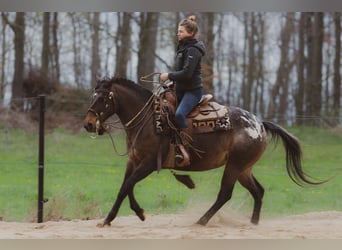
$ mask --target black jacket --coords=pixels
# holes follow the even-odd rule
[[[170,80],[175,82],[176,91],[184,91],[196,89],[203,86],[202,85],[201,64],[201,60],[205,53],[205,47],[203,43],[194,38],[185,38],[179,42],[177,49],[175,64],[175,72],[169,72],[168,76]]]

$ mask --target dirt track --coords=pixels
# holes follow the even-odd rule
[[[250,225],[249,218],[243,216],[226,214],[218,212],[205,227],[195,224],[199,215],[185,214],[181,214],[147,215],[146,221],[142,222],[135,216],[125,216],[116,218],[113,222],[111,227],[100,228],[96,227],[97,223],[103,220],[93,220],[83,221],[81,220],[37,223],[32,223],[0,222],[0,239],[92,239],[96,238],[117,239],[125,239],[129,238],[138,239],[342,239],[342,212],[338,211],[330,211],[328,212],[316,212],[293,216],[289,216],[271,220],[261,219],[259,226]]]

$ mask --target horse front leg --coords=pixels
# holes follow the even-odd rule
[[[136,214],[139,218],[140,220],[144,221],[145,219],[146,218],[144,213],[144,209],[141,208],[137,202],[134,195],[133,190],[133,188],[128,194],[129,199],[130,203],[130,207]]]
[[[111,223],[115,218],[123,201],[127,195],[129,196],[131,208],[132,208],[141,220],[145,219],[144,212],[140,207],[135,199],[133,192],[134,187],[136,183],[143,179],[153,172],[155,164],[149,159],[145,159],[134,169],[130,168],[131,170],[126,171],[125,178],[117,196],[117,198],[111,210],[102,224],[98,224],[99,227],[102,227],[106,225],[110,226]],[[133,163],[128,163],[131,164]]]
[[[129,190],[128,194],[130,205],[130,207],[143,222],[145,219],[144,211],[140,206],[136,200],[134,195],[133,188],[130,190]],[[133,160],[131,159],[129,159],[126,166],[126,171],[124,179],[124,183],[127,179],[127,178],[131,176],[135,168],[135,165]]]

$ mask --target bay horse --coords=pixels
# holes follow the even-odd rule
[[[174,167],[175,170],[184,171],[205,171],[224,166],[224,170],[221,182],[221,186],[215,202],[209,209],[196,223],[205,226],[215,213],[231,198],[234,186],[237,181],[250,192],[254,200],[254,207],[250,222],[258,225],[264,189],[254,176],[252,172],[253,166],[262,155],[267,145],[267,133],[277,142],[281,138],[286,152],[286,169],[290,178],[298,185],[311,184],[318,184],[322,182],[315,182],[305,174],[302,168],[301,149],[299,141],[282,127],[270,121],[261,121],[254,115],[238,107],[229,107],[229,117],[231,125],[231,130],[193,135],[193,145],[202,152],[200,156],[196,153],[190,152],[191,164],[185,167]],[[168,137],[156,133],[153,115],[154,110],[151,104],[156,95],[151,91],[139,84],[124,78],[116,77],[98,79],[92,96],[92,100],[84,121],[84,127],[87,131],[101,135],[108,132],[104,122],[111,116],[116,114],[123,125],[126,135],[126,142],[128,158],[124,179],[112,208],[103,222],[99,226],[110,225],[115,218],[124,199],[128,196],[131,208],[141,220],[145,220],[144,210],[140,206],[136,200],[133,191],[136,184],[157,169],[158,163],[166,159],[170,145]],[[195,188],[189,175],[179,176],[177,179],[190,188]]]

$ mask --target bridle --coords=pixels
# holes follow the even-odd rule
[[[153,102],[156,97],[153,93],[150,97],[145,104],[137,113],[134,117],[124,124],[125,130],[129,130],[139,125],[140,127],[133,140],[130,147],[134,147],[138,137],[147,123],[149,119],[153,116],[153,113],[147,114],[149,113],[144,111],[152,108]],[[111,91],[106,89],[98,89],[94,91],[93,96],[102,93],[108,93],[108,96],[104,97],[107,100],[104,104],[105,108],[115,107],[115,100],[114,90]],[[99,113],[93,109],[93,105],[94,105],[97,99],[93,99],[92,103],[88,109],[88,112],[92,113],[96,116],[95,129],[96,130],[95,134],[98,135],[99,130],[101,126],[100,117],[105,113],[102,111]],[[114,150],[118,155],[123,156],[128,154],[128,152],[121,154],[117,151],[113,137],[109,131],[109,127],[102,126],[102,129],[110,136]],[[116,109],[112,108],[115,110],[109,110],[108,113],[114,114]]]
[[[95,90],[93,96],[98,94],[102,92],[103,93],[108,93],[108,97],[106,99],[110,100],[109,101],[109,103],[106,102],[105,105],[106,110],[110,105],[110,103],[114,105],[114,92],[106,89],[97,89],[99,90]],[[88,112],[90,112],[94,114],[97,118],[97,121],[99,121],[100,116],[104,115],[103,114],[103,111],[102,111],[99,113],[95,111],[92,107],[97,99],[95,99],[94,101],[93,99],[91,106],[90,104],[90,108],[88,108]],[[113,110],[113,114],[115,111],[116,110]]]

